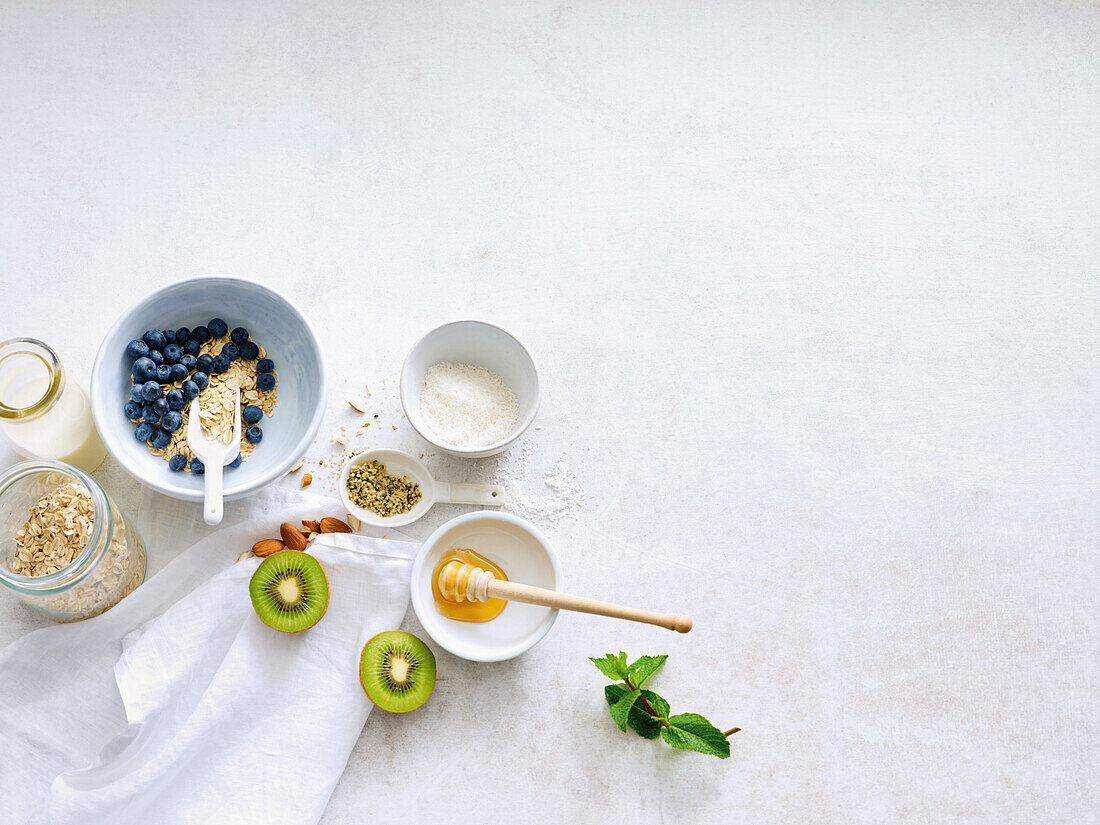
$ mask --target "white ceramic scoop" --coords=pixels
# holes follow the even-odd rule
[[[223,516],[223,474],[224,466],[236,459],[240,452],[241,430],[242,426],[241,419],[240,396],[238,392],[235,399],[234,422],[231,440],[229,445],[207,435],[200,422],[198,397],[192,400],[189,410],[187,430],[187,438],[188,446],[192,452],[204,465],[204,521],[209,525],[219,524]]]
[[[503,504],[504,489],[498,485],[441,482],[434,479],[422,463],[406,452],[394,450],[376,449],[360,453],[346,463],[342,471],[339,483],[340,493],[348,512],[366,523],[381,527],[395,527],[409,524],[422,517],[434,503],[448,503],[499,506]],[[375,459],[385,466],[388,473],[399,478],[406,477],[420,486],[422,498],[410,511],[388,517],[384,517],[357,505],[351,499],[347,490],[347,481],[352,467]]]

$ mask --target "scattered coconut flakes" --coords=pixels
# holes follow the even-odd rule
[[[505,488],[505,499],[501,506],[502,510],[513,513],[533,522],[551,527],[576,524],[583,512],[597,503],[594,497],[588,495],[577,479],[576,474],[563,457],[558,459],[543,475],[543,481],[549,493],[542,495],[525,490],[520,480],[529,474],[530,460],[535,448],[534,442],[526,441],[518,452],[515,447],[504,454],[513,460],[510,474],[504,467],[494,474],[493,481]]]

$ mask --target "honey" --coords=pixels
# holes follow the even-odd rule
[[[507,581],[507,576],[500,567],[474,551],[469,549],[451,549],[444,554],[433,571],[431,580],[433,595],[437,609],[441,615],[458,621],[475,622],[485,622],[497,618],[507,603],[505,599],[491,598],[486,602],[453,602],[444,598],[440,590],[438,582],[440,572],[448,564],[455,561],[465,564],[471,564],[491,572],[498,580]]]

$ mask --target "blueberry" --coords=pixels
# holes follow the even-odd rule
[[[162,331],[153,329],[144,332],[143,339],[150,349],[160,350],[165,346],[167,342]]]
[[[186,368],[189,373],[196,368],[197,360],[196,356],[189,354],[183,354],[178,363]]]
[[[207,373],[202,371],[197,371],[191,375],[191,381],[196,385],[199,391],[205,389],[209,383],[209,378]]]
[[[171,368],[168,364],[163,364],[156,367],[155,380],[162,384],[166,384],[171,382]]]
[[[172,343],[166,346],[163,352],[166,363],[171,364],[178,363],[183,354],[182,348],[177,344]]]
[[[186,401],[190,401],[198,396],[200,391],[198,384],[193,380],[185,380],[182,384],[180,388]],[[196,373],[196,375],[201,375],[201,373]]]
[[[200,344],[192,338],[183,345],[183,349],[186,354],[194,357],[199,355],[200,351]]]
[[[152,402],[161,397],[162,391],[161,385],[155,381],[149,381],[141,385],[141,392],[142,400],[148,402]]]
[[[171,443],[172,437],[171,433],[162,427],[155,430],[149,442],[152,447],[156,449],[164,449]]]
[[[263,438],[263,430],[258,426],[253,425],[247,428],[245,432],[245,435],[249,442],[253,444],[258,444]]]
[[[187,460],[185,456],[181,454],[175,454],[169,460],[169,469],[174,472],[179,472],[183,470],[187,464]]]
[[[165,363],[165,359],[163,353],[159,350],[154,349],[149,352],[147,357],[154,362],[154,364],[158,366]]]
[[[211,336],[214,338],[219,338],[225,336],[228,331],[228,326],[226,322],[219,318],[214,318],[207,325]]]
[[[132,366],[131,373],[134,379],[135,383],[139,384],[151,379],[155,376],[156,365],[147,357],[143,357],[137,359]]]
[[[137,421],[141,419],[142,415],[142,405],[132,400],[129,400],[124,406],[124,411],[126,418],[132,421]]]
[[[202,345],[211,339],[211,335],[209,329],[205,326],[200,325],[192,329],[191,334],[191,339]]]
[[[176,330],[175,335],[175,343],[179,344],[181,347],[190,340],[190,329],[183,327]]]
[[[132,374],[136,382],[143,383],[148,380],[152,379],[155,375],[156,367],[152,360],[146,357],[136,359],[132,367]]]
[[[184,393],[181,389],[173,389],[168,391],[165,397],[168,404],[169,409],[176,411],[182,410],[186,403],[186,399]]]
[[[274,362],[269,358],[264,358],[257,362],[256,368],[259,373],[270,373],[274,371],[275,367]]]
[[[191,472],[196,475],[204,475],[205,469],[203,462],[197,458],[192,458],[190,464]]]
[[[258,389],[262,391],[269,391],[274,389],[276,385],[276,379],[274,375],[270,373],[263,373],[258,376],[256,383]]]
[[[143,384],[138,383],[131,386],[129,396],[130,400],[140,403],[144,400],[141,393],[142,391]]]
[[[224,345],[221,351],[222,354],[228,355],[231,360],[235,360],[240,357],[240,349],[237,344],[230,342]]]
[[[247,329],[242,327],[238,327],[233,329],[230,335],[231,341],[238,344],[241,344],[249,340],[249,333]]]
[[[242,411],[242,420],[249,425],[258,423],[261,419],[263,415],[262,409],[258,406],[254,405],[247,405]]]
[[[154,410],[159,417],[163,417],[170,410],[167,400],[164,398],[157,398],[152,405]]]
[[[234,468],[239,467],[243,460],[242,456],[243,455],[239,454],[234,461],[227,465],[230,468]]]
[[[149,352],[149,346],[142,340],[136,339],[129,342],[126,347],[126,355],[133,359],[147,356]]]
[[[213,371],[214,357],[208,354],[202,354],[196,360],[196,368],[201,372],[208,374]]]
[[[215,373],[224,373],[228,371],[231,364],[231,357],[223,352],[214,359],[214,364],[213,368]]]
[[[154,432],[154,426],[150,423],[141,423],[136,428],[134,432],[135,438],[140,442],[147,442]]]
[[[245,360],[255,360],[259,354],[259,349],[258,345],[251,341],[247,341],[240,345],[241,357]]]
[[[176,343],[176,336],[174,330],[161,330],[165,338],[166,344],[172,344]]]
[[[152,403],[143,405],[143,420],[151,424],[155,424],[159,421],[160,417],[156,411],[154,406]]]
[[[177,383],[188,379],[189,371],[187,367],[178,363],[171,366],[170,371],[170,377],[171,381]]]
[[[161,421],[161,427],[169,433],[173,433],[179,430],[182,425],[183,421],[181,413],[177,411],[168,411],[163,417]]]

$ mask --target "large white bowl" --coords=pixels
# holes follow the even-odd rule
[[[134,439],[134,426],[122,412],[129,391],[131,360],[125,354],[126,343],[152,328],[162,329],[201,326],[216,316],[224,319],[231,329],[243,325],[276,364],[278,403],[274,414],[260,422],[265,436],[249,458],[236,468],[226,468],[224,479],[225,499],[244,497],[281,478],[305,454],[320,426],[326,406],[326,376],[320,341],[310,322],[286,297],[259,282],[227,275],[208,275],[174,283],[153,292],[124,313],[105,336],[93,367],[90,390],[93,415],[100,434],[111,455],[135,478],[166,495],[190,501],[203,500],[203,479],[188,472],[172,472],[165,461],[149,453],[147,445]]]
[[[463,457],[485,457],[497,454],[508,448],[533,422],[540,402],[539,382],[533,358],[521,342],[502,328],[489,323],[471,320],[463,320],[449,323],[432,330],[413,347],[403,364],[400,382],[400,397],[406,418],[418,434],[437,447],[450,454]],[[459,363],[482,367],[498,374],[516,396],[519,408],[516,427],[503,440],[478,448],[465,448],[442,441],[433,433],[421,410],[420,399],[427,369],[441,362]]]
[[[462,515],[443,524],[422,546],[414,562],[411,580],[411,600],[419,622],[436,643],[453,654],[469,660],[489,662],[510,659],[523,653],[543,638],[556,620],[558,610],[510,601],[495,619],[479,623],[463,622],[443,617],[436,608],[431,585],[432,573],[446,551],[458,548],[472,549],[499,566],[511,581],[557,590],[562,589],[562,572],[556,553],[541,532],[531,524],[510,514],[484,511]]]

